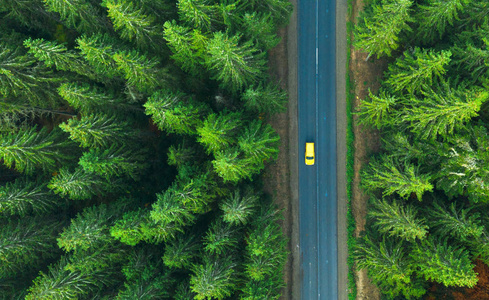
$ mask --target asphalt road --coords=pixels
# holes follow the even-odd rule
[[[338,299],[337,187],[336,118],[336,61],[335,0],[298,0],[297,14],[298,22],[298,132],[299,154],[299,240],[300,255],[301,300],[314,300],[318,299],[331,300]],[[316,164],[312,166],[306,166],[304,160],[305,142],[315,142]]]

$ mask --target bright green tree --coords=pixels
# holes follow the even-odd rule
[[[172,53],[171,57],[181,68],[191,74],[198,76],[203,74],[203,70],[206,46],[208,41],[208,37],[200,32],[201,31],[179,25],[174,20],[173,22],[167,21],[164,25],[163,37],[167,42]]]
[[[434,89],[430,87],[425,87],[423,91],[423,99],[411,99],[410,107],[404,109],[401,116],[404,121],[410,124],[411,130],[425,139],[434,139],[439,135],[445,138],[457,130],[463,129],[470,120],[478,115],[482,105],[489,100],[489,94],[486,90],[474,89],[452,88],[448,82],[440,83],[439,88]]]
[[[236,289],[237,285],[236,269],[237,265],[230,256],[219,256],[221,257],[204,256],[204,260],[202,264],[194,265],[192,269],[193,273],[190,279],[190,288],[196,295],[194,299],[200,300],[223,299],[232,295],[233,291]]]
[[[236,135],[242,123],[241,118],[242,114],[239,112],[226,112],[226,111],[219,114],[209,114],[201,126],[196,129],[199,136],[196,140],[205,146],[209,154],[218,152],[227,148],[236,141]]]
[[[256,44],[256,45],[265,51],[267,51],[275,47],[281,40],[281,38],[277,36],[276,32],[277,30],[276,23],[273,22],[271,13],[264,14],[255,12],[251,13],[246,12],[242,18],[243,28],[245,32],[246,39],[253,40]]]
[[[418,210],[412,205],[407,204],[403,205],[396,200],[391,202],[384,199],[380,200],[373,198],[371,198],[372,207],[368,210],[368,216],[372,219],[373,225],[381,233],[387,234],[398,237],[410,242],[415,242],[416,239],[421,240],[425,238],[428,233],[428,228],[426,219],[418,217]]]
[[[379,129],[391,125],[391,123],[396,121],[392,115],[399,101],[399,99],[395,96],[390,94],[382,88],[378,93],[378,95],[373,94],[369,89],[369,96],[359,104],[358,109],[359,120],[359,124],[363,124]]]
[[[412,30],[409,23],[415,20],[411,17],[411,7],[414,1],[408,0],[384,0],[375,2],[368,15],[361,15],[363,21],[358,24],[355,29],[355,41],[356,47],[360,48],[369,54],[367,59],[373,54],[379,57],[384,55],[391,56],[393,51],[399,47],[400,43],[400,38],[401,32],[408,32]]]
[[[214,29],[218,22],[219,16],[219,5],[207,0],[178,0],[177,3],[178,12],[180,19],[192,28],[194,28],[206,32],[211,30],[211,25]]]
[[[387,155],[383,155],[376,159],[372,159],[367,167],[362,174],[362,184],[365,189],[369,191],[373,191],[381,189],[384,196],[391,195],[395,193],[406,199],[412,195],[416,195],[416,198],[421,201],[424,193],[433,190],[433,186],[431,183],[431,174],[421,174],[419,171],[419,166],[416,166],[407,162],[402,164]]]
[[[229,36],[225,33],[221,32],[216,32],[207,44],[206,53],[206,58],[205,62],[207,69],[212,73],[212,78],[221,83],[222,87],[232,92],[239,92],[246,86],[258,81],[264,77],[264,72],[266,68],[266,61],[264,58],[265,53],[257,50],[252,41],[245,41],[240,43],[241,36]]]
[[[471,0],[431,0],[425,5],[419,5],[417,8],[416,20],[419,25],[416,31],[417,31],[418,39],[426,43],[426,41],[432,42],[437,39],[441,39],[447,28],[453,26],[455,22],[459,20],[459,13],[463,13],[465,11],[465,7],[471,5],[473,1]]]
[[[83,154],[79,161],[79,165],[87,172],[96,174],[109,180],[113,177],[121,177],[123,176],[132,178],[134,180],[139,180],[141,175],[148,166],[148,164],[144,161],[148,158],[142,150],[137,151],[131,149],[127,146],[112,145],[110,148],[103,150],[99,148],[92,148]]]
[[[65,204],[63,200],[53,194],[50,190],[46,188],[46,183],[44,183],[40,180],[32,181],[25,178],[19,178],[0,187],[0,213],[4,215],[17,215],[23,217],[32,213],[38,215],[45,214]]]
[[[235,148],[227,148],[229,149],[215,153],[215,158],[212,162],[215,171],[225,182],[229,182],[236,183],[241,180],[247,178],[251,178],[253,171],[252,165],[250,161],[243,158],[239,149]]]
[[[108,16],[111,20],[115,30],[119,32],[122,39],[133,41],[138,45],[144,48],[152,47],[156,47],[160,30],[161,30],[156,24],[154,16],[145,12],[142,7],[139,7],[139,0],[138,2],[123,0],[103,0],[102,5],[107,8]]]
[[[158,201],[153,204],[153,208],[150,213],[151,219],[158,223],[165,225],[173,223],[177,226],[181,227],[192,224],[195,220],[195,215],[182,203],[183,197],[199,197],[199,191],[191,188],[187,191],[180,191],[174,186],[161,194],[157,194]]]
[[[446,286],[469,287],[473,287],[478,283],[477,273],[475,273],[469,252],[465,248],[448,245],[447,240],[441,241],[433,238],[429,238],[414,247],[410,255],[412,259],[412,265],[417,267],[419,273],[423,275],[426,279],[441,283]]]
[[[201,116],[207,111],[207,107],[180,92],[172,92],[168,90],[159,90],[150,97],[144,105],[146,109],[146,114],[151,115],[153,120],[160,129],[171,133],[184,134],[196,134],[196,128],[200,127],[202,123]]]
[[[265,84],[260,84],[257,86],[248,88],[242,93],[241,98],[244,103],[244,107],[252,112],[259,113],[273,114],[278,113],[285,112],[287,108],[288,95],[285,90],[280,89],[277,85],[272,83]]]
[[[117,64],[113,57],[117,52],[125,48],[122,43],[122,42],[113,37],[106,34],[105,35],[98,33],[100,34],[89,35],[83,35],[76,40],[78,45],[77,47],[80,51],[81,55],[83,56],[99,75],[112,79],[117,76],[122,76],[122,72],[118,68]]]
[[[70,139],[79,143],[83,147],[107,147],[115,143],[121,143],[128,142],[128,139],[133,138],[136,136],[135,130],[131,128],[128,122],[119,121],[113,116],[111,117],[104,114],[92,114],[90,115],[83,116],[79,119],[74,118],[69,119],[67,123],[63,123],[59,125],[62,130],[70,134]]]
[[[238,143],[239,147],[243,152],[245,157],[255,165],[253,172],[257,173],[264,168],[264,162],[272,159],[276,159],[278,154],[278,149],[280,137],[269,124],[264,124],[259,120],[254,120],[245,127],[243,132],[238,137]]]
[[[121,183],[116,181],[108,181],[102,177],[85,171],[80,166],[73,171],[71,171],[67,168],[60,169],[58,174],[52,178],[48,186],[55,193],[73,200],[85,200],[97,195],[103,195],[111,191],[114,191],[121,187]]]
[[[249,222],[257,207],[259,198],[257,194],[253,192],[251,188],[248,188],[243,191],[241,190],[237,190],[232,194],[223,199],[219,206],[224,213],[223,218],[224,221],[234,225],[245,225]]]
[[[36,126],[32,128],[15,132],[0,135],[0,157],[3,161],[3,164],[10,168],[14,168],[18,171],[27,174],[32,174],[35,169],[52,170],[56,169],[57,165],[67,161],[72,156],[67,153],[66,149],[72,146],[70,142],[66,140],[61,132],[55,129],[49,132],[43,127],[38,133]]]
[[[416,47],[411,51],[404,51],[403,56],[396,59],[395,63],[389,65],[389,71],[387,74],[387,79],[385,82],[391,89],[397,92],[401,92],[406,91],[411,94],[418,92],[423,85],[431,86],[434,80],[439,79],[446,73],[448,64],[450,63],[452,54],[449,50],[445,51],[436,52],[432,50],[422,49]]]

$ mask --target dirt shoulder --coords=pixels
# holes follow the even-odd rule
[[[355,234],[357,238],[365,228],[368,198],[362,191],[360,187],[360,171],[363,165],[368,162],[368,158],[371,154],[380,151],[380,137],[378,132],[374,130],[370,130],[358,124],[358,118],[354,114],[353,121],[353,129],[355,138],[354,147],[354,176],[352,185],[352,210],[356,223]],[[360,104],[361,100],[366,98],[369,88],[373,91],[378,90],[383,72],[386,67],[386,62],[382,60],[377,60],[371,57],[368,61],[364,61],[368,55],[351,47],[350,68],[350,77],[353,82],[355,90],[354,92],[353,111]],[[355,277],[357,289],[357,300],[376,300],[380,299],[380,294],[376,286],[372,284],[367,275],[365,270],[361,271],[355,270]],[[364,8],[363,0],[353,0],[352,22],[356,22],[359,12]]]

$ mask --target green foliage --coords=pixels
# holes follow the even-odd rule
[[[366,169],[362,173],[362,186],[369,191],[374,191],[382,189],[384,196],[391,195],[395,193],[399,194],[402,198],[406,199],[414,194],[420,202],[424,193],[433,190],[433,186],[431,183],[431,179],[432,175],[426,174],[421,174],[419,171],[419,167],[406,162],[402,164],[391,157],[383,155],[378,159],[372,159]]]
[[[211,30],[211,22],[214,28],[218,22],[220,11],[219,5],[215,4],[211,4],[211,2],[206,0],[178,0],[177,3],[178,13],[181,20],[188,25],[196,29],[201,30],[204,32]]]
[[[219,206],[224,213],[223,220],[233,225],[245,225],[249,222],[252,215],[254,214],[256,206],[257,206],[259,197],[253,192],[251,188],[247,188],[244,192],[240,190],[236,190],[233,194],[223,199]]]
[[[111,79],[121,74],[113,57],[116,53],[118,51],[125,48],[120,41],[106,34],[96,34],[91,36],[83,35],[76,40],[81,54],[85,59],[94,69],[97,73]]]
[[[433,204],[433,208],[428,210],[428,213],[430,217],[430,224],[436,231],[439,236],[451,236],[462,242],[468,242],[476,240],[483,234],[485,230],[481,223],[479,213],[471,213],[469,209],[464,209],[461,205],[456,202],[452,202],[449,207],[444,206],[446,205],[435,202]]]
[[[38,267],[43,263],[43,260],[55,257],[57,253],[55,245],[55,236],[62,226],[62,222],[50,220],[44,220],[40,218],[25,217],[17,220],[2,221],[0,228],[0,259],[2,267],[0,270],[0,279],[4,280],[8,278],[24,272],[27,270]]]
[[[271,159],[276,159],[278,154],[278,147],[280,139],[279,135],[275,131],[270,124],[264,124],[259,120],[254,120],[249,125],[244,128],[244,132],[238,137],[238,145],[243,152],[245,157],[251,161],[256,166],[253,172],[255,173],[264,168],[264,162]]]
[[[67,123],[63,123],[59,125],[62,130],[70,134],[70,139],[79,143],[83,147],[107,147],[112,144],[116,143],[127,142],[128,139],[136,135],[135,129],[130,128],[128,122],[118,121],[116,117],[103,114],[91,114],[89,115],[83,116],[79,119],[74,118],[69,119]]]
[[[368,53],[369,58],[373,53],[378,57],[386,55],[391,56],[393,51],[397,49],[401,43],[400,36],[402,32],[409,32],[412,30],[409,23],[415,20],[411,17],[411,7],[413,3],[411,0],[383,0],[383,1],[375,2],[372,6],[370,14],[363,14],[360,16],[363,20],[355,27],[355,46],[362,49]]]
[[[369,89],[369,97],[361,102],[358,108],[359,124],[365,124],[375,128],[380,129],[389,125],[391,121],[390,119],[393,109],[399,100],[396,96],[391,95],[383,89],[379,91],[378,95],[373,94]]]
[[[237,266],[230,256],[223,256],[217,257],[209,256],[205,256],[203,264],[193,266],[193,273],[190,279],[190,288],[196,295],[193,299],[202,300],[210,300],[214,298],[221,299],[231,296],[237,286],[236,269]]]
[[[189,269],[195,261],[198,256],[200,251],[202,247],[199,240],[196,235],[189,235],[191,236],[181,234],[174,239],[170,240],[166,245],[164,254],[162,259],[164,264],[170,268]]]
[[[422,86],[431,86],[434,80],[440,79],[446,72],[447,65],[450,63],[452,54],[450,51],[444,51],[436,52],[432,50],[422,49],[417,47],[412,51],[406,51],[403,53],[403,57],[397,58],[394,64],[389,64],[389,71],[387,74],[387,79],[385,83],[394,91],[399,92],[406,91],[411,94],[418,92]]]
[[[229,148],[225,150],[215,153],[215,158],[212,162],[214,169],[219,176],[226,182],[236,183],[243,179],[247,178],[251,178],[252,174],[251,164],[248,160],[241,158],[241,150],[234,148]]]
[[[265,86],[261,84],[257,86],[246,89],[241,96],[241,98],[244,102],[244,107],[252,112],[258,113],[262,113],[271,114],[285,112],[287,107],[288,96],[286,92],[282,90],[276,85],[272,83]]]
[[[197,140],[206,147],[207,151],[209,154],[224,150],[232,144],[236,142],[236,137],[237,130],[241,127],[242,121],[241,119],[242,115],[240,112],[224,112],[219,114],[209,114],[201,126],[196,129],[199,136]]]
[[[263,14],[255,12],[251,13],[246,12],[243,17],[242,26],[245,33],[246,38],[254,41],[256,45],[262,49],[262,50],[267,51],[275,47],[281,40],[281,38],[277,36],[276,31],[277,31],[276,24],[273,22],[271,13]]]
[[[150,214],[151,215],[151,219],[158,223],[165,225],[172,223],[179,227],[181,227],[192,224],[194,222],[195,218],[194,214],[185,205],[182,198],[198,199],[200,195],[200,190],[192,187],[189,187],[184,190],[180,190],[173,186],[162,194],[157,194],[158,199],[156,203],[153,204],[153,208]]]
[[[418,298],[425,294],[426,290],[415,274],[415,266],[413,260],[409,257],[404,244],[401,240],[396,241],[387,238],[377,241],[366,235],[357,246],[355,254],[358,269],[366,269],[370,279],[380,288],[382,292],[392,298],[402,295],[407,299],[413,299]]]
[[[207,107],[203,104],[197,102],[180,92],[175,93],[168,90],[159,90],[152,95],[144,105],[146,109],[146,114],[151,116],[156,125],[161,129],[171,133],[184,134],[196,134],[196,129],[202,125],[201,115],[207,111]]]
[[[98,196],[106,194],[106,193],[120,188],[120,183],[115,181],[108,181],[102,177],[85,171],[81,168],[76,168],[73,172],[66,168],[62,168],[57,175],[53,177],[48,185],[48,187],[56,193],[64,197],[67,197],[72,200],[85,200],[97,195]]]
[[[384,199],[382,200],[371,198],[372,207],[368,210],[368,216],[375,221],[373,226],[377,228],[380,233],[386,233],[392,236],[399,237],[410,242],[414,242],[418,239],[421,240],[425,238],[428,233],[428,226],[424,224],[427,223],[425,219],[417,217],[418,211],[413,205],[401,205],[396,199],[391,202]]]
[[[54,170],[59,164],[64,162],[72,157],[66,152],[67,148],[71,146],[70,142],[64,139],[63,134],[58,130],[53,130],[49,132],[44,127],[38,132],[36,126],[25,130],[21,130],[7,134],[0,134],[0,157],[3,161],[3,164],[10,168],[14,168],[18,171],[27,174],[32,174],[35,169],[43,168],[43,170],[50,171]]]
[[[210,225],[208,230],[206,234],[203,239],[204,246],[204,250],[208,252],[209,254],[222,255],[231,251],[236,248],[238,241],[238,230],[229,223],[225,223],[219,219]]]
[[[212,73],[212,78],[221,83],[222,87],[232,92],[239,92],[246,86],[258,81],[264,77],[264,74],[266,62],[264,58],[265,53],[257,50],[251,41],[247,41],[240,43],[240,36],[229,36],[222,32],[216,32],[207,44],[205,62],[207,69]]]
[[[428,280],[432,280],[444,284],[445,286],[472,287],[476,285],[478,280],[477,275],[474,270],[474,266],[471,262],[469,252],[463,248],[455,245],[450,247],[446,241],[439,241],[432,238],[427,238],[420,244],[415,246],[411,254],[413,261],[413,265],[418,268],[418,272],[424,276]]]
[[[34,214],[39,215],[51,212],[55,209],[64,205],[64,201],[54,195],[51,191],[46,188],[46,183],[39,181],[31,181],[24,178],[19,178],[0,187],[0,213],[11,216],[16,215],[23,217],[29,214]]]
[[[148,157],[141,150],[139,151],[132,150],[125,146],[112,145],[110,148],[103,150],[99,148],[91,148],[87,153],[86,151],[80,159],[79,164],[86,172],[96,174],[109,180],[113,177],[120,177],[124,176],[129,177],[135,180],[139,179],[141,174],[149,165],[143,161]]]

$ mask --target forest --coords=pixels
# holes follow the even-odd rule
[[[431,293],[433,284],[446,290],[474,288],[480,279],[474,268],[477,263],[489,265],[489,5],[489,0],[368,0],[354,30],[354,47],[368,53],[368,59],[374,64],[379,58],[389,63],[380,81],[380,89],[369,94],[356,111],[360,123],[381,133],[381,151],[371,156],[368,164],[362,171],[362,187],[369,195],[366,230],[358,242],[355,253],[356,267],[367,271],[369,277],[379,289],[385,299],[418,299]],[[433,299],[452,299],[432,295]]]
[[[287,24],[293,6],[285,0],[0,0],[0,299],[141,299],[240,299],[253,300],[278,299],[285,284],[282,274],[287,258],[287,239],[281,228],[282,212],[273,203],[273,197],[263,193],[261,171],[277,157],[279,136],[266,121],[268,116],[286,110],[288,96],[270,76],[267,69],[267,52],[281,41],[275,32]]]

